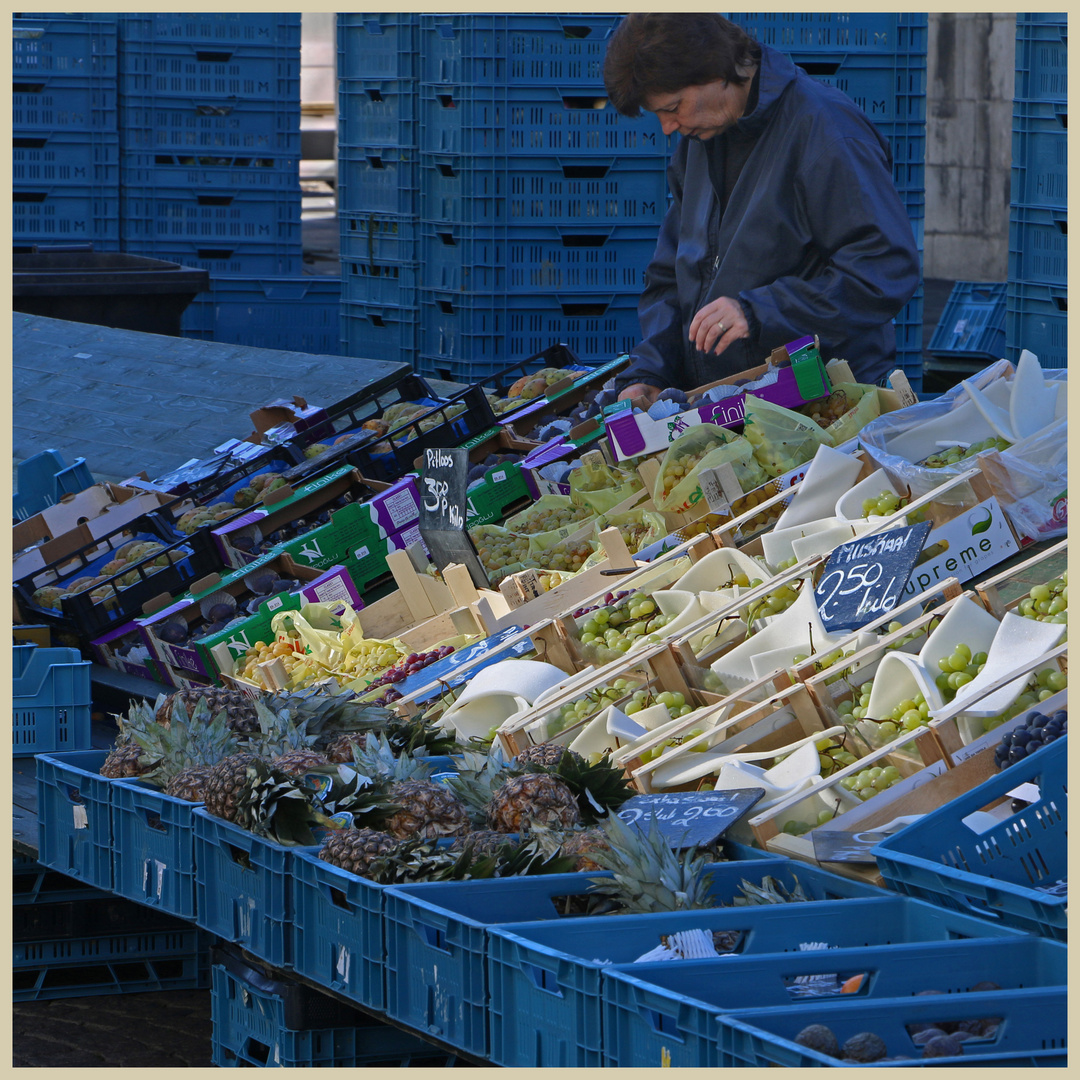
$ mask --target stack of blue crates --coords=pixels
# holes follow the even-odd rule
[[[419,14],[339,13],[337,19],[339,108],[338,129],[338,203],[340,234],[342,352],[347,355],[414,364],[418,345],[418,223],[419,203],[418,132]]]
[[[1017,16],[1015,88],[1012,141],[1012,178],[1006,320],[1006,357],[1015,362],[1024,348],[1036,353],[1043,367],[1067,367],[1067,17],[1065,13],[1022,13]]]
[[[203,268],[215,275],[297,275],[302,265],[299,171],[299,68],[300,18],[298,14],[200,12],[179,14],[126,14],[119,17],[119,115],[121,146],[121,240],[126,251]]]
[[[908,212],[922,262],[925,208],[925,142],[928,17],[927,13],[726,13],[726,17],[739,24],[756,40],[785,52],[810,75],[843,91],[857,103],[892,146],[894,183]],[[921,282],[915,294],[895,318],[897,364],[905,373],[915,393],[922,388],[923,286]]]
[[[339,207],[341,226],[343,352],[410,363],[424,374],[466,381],[482,379],[509,362],[563,340],[586,362],[608,361],[638,341],[637,300],[665,206],[668,145],[654,116],[631,120],[616,114],[602,85],[602,65],[608,39],[620,18],[611,14],[373,16],[339,14]]]
[[[84,244],[91,241],[98,251],[120,250],[119,203],[120,155],[117,122],[117,28],[115,16],[86,17],[45,14],[13,19],[13,243],[15,252],[27,252],[37,245]]]

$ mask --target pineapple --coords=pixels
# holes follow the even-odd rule
[[[417,837],[425,839],[459,835],[469,830],[470,823],[466,807],[447,786],[425,780],[410,779],[391,784],[387,793],[388,800],[399,809],[386,820],[386,829],[390,834],[401,839]]]
[[[476,856],[491,856],[497,854],[504,846],[512,843],[507,834],[492,830],[477,830],[462,835],[453,840],[449,848],[450,852],[461,852],[469,845]]]
[[[627,825],[613,813],[602,826],[609,845],[606,850],[593,850],[593,860],[615,876],[593,879],[593,893],[609,897],[618,903],[623,913],[650,913],[715,907],[716,903],[711,894],[711,874],[706,872],[707,857],[695,854],[695,849],[689,848],[681,856],[672,850],[654,822],[647,833]]]
[[[326,757],[331,764],[351,763],[354,759],[354,752],[365,745],[366,734],[362,732],[344,732],[333,737],[326,746],[324,752]]]
[[[242,790],[248,782],[248,772],[259,759],[253,753],[242,752],[229,755],[212,767],[206,783],[204,798],[206,811],[227,821],[237,822],[237,801]]]
[[[446,785],[465,804],[473,824],[481,829],[488,826],[487,807],[499,786],[512,776],[520,775],[521,770],[503,757],[497,744],[493,744],[487,754],[467,750],[461,752],[462,763],[457,777],[448,778]]]
[[[223,710],[212,717],[206,700],[200,700],[189,719],[183,719],[181,709],[168,726],[156,724],[146,732],[136,733],[134,737],[150,756],[159,758],[158,763],[143,776],[145,780],[164,788],[165,794],[192,802],[202,802],[211,767],[221,759],[238,750],[237,735],[229,728],[227,713]]]
[[[159,723],[163,723],[172,717],[175,704],[179,703],[190,717],[199,701],[205,701],[212,715],[226,711],[229,727],[237,733],[248,734],[258,730],[258,722],[253,700],[241,691],[231,691],[216,687],[188,688],[158,699],[156,715]]]
[[[487,807],[487,816],[490,827],[502,832],[523,832],[535,825],[557,828],[570,828],[579,822],[581,817],[575,794],[563,781],[548,773],[528,773],[508,779],[494,793]]]
[[[606,755],[592,765],[579,755],[571,752],[563,755],[554,766],[544,770],[565,783],[575,795],[583,821],[587,824],[595,824],[606,819],[610,812],[621,805],[636,793],[628,781],[624,770],[611,765],[610,758]],[[527,766],[531,772],[540,769],[538,765]]]
[[[119,732],[115,745],[109,752],[99,771],[101,775],[111,779],[141,777],[155,768],[160,756],[156,757],[135,740],[135,734],[147,732],[156,728],[163,730],[162,722],[156,719],[155,711],[146,703],[132,701],[126,717],[117,717]],[[169,724],[167,715],[164,720],[164,725]]]
[[[559,764],[564,755],[569,754],[581,761],[580,755],[564,746],[554,743],[542,743],[528,746],[516,755],[516,760],[520,766],[533,765],[548,767],[553,767]]]
[[[594,857],[599,851],[611,850],[607,837],[602,828],[591,828],[585,830],[568,833],[560,845],[561,854],[575,859],[574,870],[595,872],[604,869]]]
[[[398,841],[387,833],[365,828],[349,828],[332,831],[326,838],[319,853],[320,859],[363,878],[367,874],[368,868],[375,859],[388,855],[398,845]]]
[[[312,769],[327,766],[329,762],[325,755],[312,748],[318,736],[307,732],[307,719],[295,724],[290,710],[276,711],[259,700],[255,707],[259,730],[258,746],[261,755],[268,760],[273,767],[294,776],[301,776]]]

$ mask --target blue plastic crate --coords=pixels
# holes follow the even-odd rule
[[[211,815],[202,806],[193,809],[196,907],[196,923],[217,936],[233,942],[275,967],[291,968],[292,921],[292,855],[300,849],[281,846]]]
[[[488,1006],[495,989],[489,986],[487,934],[490,929],[504,923],[559,921],[558,898],[588,894],[595,873],[583,872],[474,882],[428,883],[392,887],[385,895],[386,963],[386,1014],[477,1056],[488,1056]],[[784,861],[762,854],[760,859],[714,865],[714,891],[719,903],[731,898],[743,876],[758,880],[767,872],[783,877]],[[882,891],[848,881],[836,886],[841,896],[860,895]],[[842,880],[826,874],[823,879]]]
[[[339,213],[340,237],[340,256],[343,263],[350,261],[364,261],[378,263],[415,264],[419,257],[419,224],[416,217],[403,215],[385,215],[372,212],[355,212],[343,211]]]
[[[96,250],[109,249],[104,245],[117,245],[120,239],[119,212],[120,190],[118,185],[63,186],[53,182],[34,185],[22,185],[13,192],[13,241],[16,245],[51,244],[92,241]]]
[[[338,122],[337,137],[339,145],[414,147],[418,145],[418,92],[414,80],[381,79],[370,77],[339,78],[338,89]]]
[[[337,76],[342,79],[369,78],[416,79],[419,73],[419,45],[418,32],[420,16],[414,13],[337,12]]]
[[[386,146],[349,146],[338,144],[338,204],[341,212],[415,216],[418,212],[419,193],[418,152],[415,148]]]
[[[1067,211],[1040,207],[1013,205],[1010,209],[1008,279],[1057,286],[1066,286],[1068,279]]]
[[[169,187],[132,181],[129,186],[125,169],[125,185],[123,237],[129,243],[195,243],[203,245],[234,245],[243,250],[300,248],[300,188],[273,190],[238,188]]]
[[[12,739],[13,757],[29,757],[41,753],[88,750],[91,746],[90,714],[91,710],[90,661],[83,661],[77,648],[41,648],[33,644],[13,645]]]
[[[1002,283],[989,283],[956,281],[929,343],[929,352],[940,359],[961,358],[983,358],[996,361],[1005,355],[1005,313],[1006,285]]]
[[[280,200],[290,199],[300,206],[299,155],[277,154],[247,151],[221,151],[135,152],[125,149],[122,175],[126,195],[151,196],[156,199],[175,199],[177,190],[210,189],[219,198],[231,195],[242,198],[248,194],[273,195]]]
[[[1038,358],[1043,368],[1066,368],[1068,355],[1067,310],[1067,288],[1063,286],[1051,286],[1011,280],[1007,285],[1006,312],[1006,357],[1015,363],[1024,349],[1032,351]]]
[[[206,988],[209,984],[208,941],[200,931],[190,929],[111,935],[14,944],[13,1001],[39,1001],[127,993],[137,993]]]
[[[293,862],[293,967],[299,973],[368,1008],[383,1012],[386,1006],[384,976],[386,957],[383,928],[384,898],[388,887],[378,885],[319,859],[317,852],[299,852]]]
[[[1011,204],[1063,210],[1067,209],[1068,177],[1067,103],[1021,101],[1014,100],[1012,142]]]
[[[643,965],[621,965],[605,969],[603,984],[604,1067],[660,1066],[666,1052],[672,1067],[717,1067],[720,1061],[718,1016],[781,1006],[802,1013],[806,1025],[823,1008],[831,1013],[861,1001],[911,997],[927,989],[950,995],[950,1002],[984,980],[997,981],[1005,993],[1035,987],[1064,987],[1067,980],[1067,948],[1057,942],[1018,938],[895,945],[887,949],[850,949],[769,956],[733,957]],[[839,983],[861,974],[864,978],[857,992],[821,997],[797,997],[796,979],[835,974]]]
[[[592,228],[609,226],[651,228],[654,237],[666,211],[667,184],[664,157],[648,158],[598,156],[588,159],[542,156],[530,157],[424,154],[420,166],[420,214],[425,223],[442,222],[470,227],[573,226]]]
[[[368,260],[341,260],[341,299],[363,304],[380,305],[415,309],[417,305],[417,287],[420,276],[420,264],[381,263]]]
[[[877,845],[873,852],[882,876],[891,887],[957,911],[972,912],[985,919],[1062,940],[1067,938],[1067,896],[1052,896],[1038,887],[1067,876],[1067,740],[1062,739],[1036,752]],[[1037,801],[980,833],[963,821],[976,810],[1001,802],[1012,789],[1025,782],[1036,784],[1040,793]]]
[[[107,751],[88,750],[59,754],[36,756],[36,772],[38,807],[38,847],[40,863],[97,888],[110,890],[112,886],[111,781],[100,775],[99,770],[107,755]]]
[[[285,978],[269,976],[222,950],[215,950],[212,972],[213,1061],[217,1067],[446,1067],[455,1059],[416,1036],[378,1021],[316,991]]]
[[[348,356],[402,363],[412,366],[417,357],[418,335],[418,307],[369,304],[350,300],[343,296],[341,307],[341,352]]]
[[[299,102],[278,101],[259,95],[233,100],[204,100],[195,95],[174,98],[158,95],[149,99],[121,97],[119,119],[126,151],[130,153],[216,154],[245,155],[266,154],[300,158]]]
[[[84,899],[58,900],[53,899],[13,905],[11,940],[28,947],[31,943],[44,944],[83,939],[110,938],[114,936],[189,930],[189,924],[177,918],[100,890],[87,888],[93,895]],[[40,950],[28,952],[24,948],[23,955],[40,956]]]
[[[34,15],[13,19],[12,75],[17,82],[23,77],[61,75],[65,77],[99,77],[115,79],[117,71],[117,25],[115,17],[101,16],[59,16],[54,14],[45,16]]]
[[[338,354],[340,350],[339,325],[341,278],[308,276],[278,278],[218,277],[212,279],[210,292],[199,294],[184,312],[181,322],[183,335],[233,344],[315,354]]]
[[[965,1041],[960,1057],[934,1059],[933,1064],[958,1067],[1021,1065],[1060,1067],[1067,1065],[1067,995],[1064,989],[1031,989],[1004,994],[992,992],[949,996],[945,1002],[938,996],[891,1001],[866,1001],[820,1010],[813,1021],[830,1026],[841,1045],[858,1032],[871,1031],[883,1038],[890,1055],[901,1055],[906,1059],[875,1067],[905,1067],[923,1064],[921,1047],[914,1045],[906,1025],[994,1017],[1002,1018],[996,1036]],[[794,1043],[795,1036],[810,1020],[806,1012],[785,1007],[719,1017],[720,1067],[839,1067],[841,1061]]]
[[[610,155],[643,157],[666,161],[671,146],[655,115],[649,112],[634,120],[617,113],[601,85],[591,88],[551,85],[523,85],[515,82],[493,85],[463,83],[453,87],[420,85],[420,150],[425,153],[518,157]]]
[[[1067,17],[1063,12],[1057,15],[1041,13],[1035,15],[1022,13],[1017,15],[1014,98],[1065,103],[1068,99],[1067,71],[1068,59],[1067,34]]]
[[[13,132],[17,133],[25,129],[36,130],[94,131],[113,132],[117,130],[116,77],[96,74],[50,75],[26,74],[16,75],[13,82],[12,111]]]
[[[165,795],[161,790],[134,779],[117,781],[112,787],[113,889],[119,895],[179,917],[191,920],[195,919],[195,875],[193,810],[196,804]]]
[[[881,946],[916,941],[945,941],[961,937],[1016,937],[1020,932],[907,898],[882,896],[816,902],[812,909],[790,904],[653,914],[566,919],[550,923],[522,923],[491,927],[488,942],[490,993],[490,1058],[497,1064],[513,1067],[597,1067],[602,1064],[603,1042],[601,1013],[603,970],[610,965],[630,963],[660,943],[660,937],[686,929],[742,932],[734,952],[749,955],[797,951],[800,941],[823,941],[842,948]],[[530,1017],[527,1027],[519,1023],[522,1016]]]
[[[581,291],[639,292],[645,287],[644,272],[655,251],[657,235],[655,225],[504,225],[444,224],[424,221],[421,226],[421,283],[425,289],[451,293],[524,295],[529,297]]]
[[[928,13],[825,12],[778,13],[724,13],[725,17],[742,27],[754,40],[786,52],[813,50],[818,51],[842,50],[853,53],[889,58],[895,54],[925,53],[927,49]]]
[[[80,457],[70,466],[65,465],[63,457],[56,451],[51,449],[39,452],[19,463],[16,468],[16,480],[17,490],[13,497],[13,512],[16,519],[23,520],[53,505],[67,493],[75,494],[93,485],[94,480],[84,458]]]
[[[422,15],[420,32],[421,80],[428,84],[483,85],[529,84],[583,86],[593,90],[603,85],[602,68],[609,38],[622,17],[609,13],[535,13],[491,14]]]
[[[184,43],[197,42],[202,44],[227,45],[243,49],[269,46],[299,48],[301,37],[301,17],[299,13],[199,11],[195,12],[150,14],[120,14],[120,28],[125,43]]]
[[[82,188],[98,189],[108,187],[116,188],[119,182],[120,155],[118,134],[111,132],[33,131],[25,128],[13,134],[12,177],[15,188],[32,190],[41,185],[51,188],[55,185],[71,185]]]
[[[301,276],[303,269],[302,249],[299,244],[256,244],[244,242],[207,243],[160,238],[151,240],[124,240],[124,250],[129,253],[147,256],[206,270],[215,276],[239,275],[248,276],[286,277]]]
[[[811,52],[792,50],[791,60],[814,78],[843,92],[875,123],[926,122],[926,53],[894,54],[881,57],[839,50],[834,52]]]
[[[425,289],[420,290],[421,355],[425,370],[436,371],[444,365],[469,363],[478,366],[505,365],[507,357],[533,355],[555,342],[563,342],[586,364],[602,363],[628,352],[640,341],[640,327],[637,316],[638,292],[577,293],[566,292],[555,295],[455,294]]]

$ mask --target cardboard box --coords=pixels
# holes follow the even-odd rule
[[[321,571],[300,565],[283,553],[274,553],[242,569],[220,578],[215,574],[196,583],[197,589],[137,620],[145,643],[154,658],[197,678],[216,680],[220,673],[211,651],[214,646],[224,642],[235,655],[242,655],[258,640],[268,638],[272,617],[280,611],[299,609],[304,602],[327,602],[337,599],[343,600],[355,607],[362,607],[362,601],[350,576],[343,566],[337,565]],[[243,623],[195,640],[186,646],[174,646],[160,640],[154,633],[154,627],[169,619],[180,619],[191,625],[203,621],[199,601],[210,594],[225,591],[238,598],[252,597],[243,579],[261,567],[277,569],[283,576],[295,578],[304,583],[298,593],[283,593],[272,595]]]
[[[141,491],[134,488],[108,483],[98,483],[78,493],[64,496],[61,501],[13,527],[13,552],[20,552],[32,545],[38,545],[16,557],[13,562],[13,580],[21,579],[76,549],[117,529],[133,520],[174,501],[176,497],[160,492]]]
[[[131,620],[111,630],[89,643],[90,651],[97,662],[112,669],[138,677],[151,677],[145,661],[153,658],[153,654],[146,642],[138,620]],[[123,644],[134,645],[133,655],[121,656],[117,649]]]
[[[705,403],[660,420],[651,419],[645,412],[637,413],[627,411],[611,414],[607,419],[607,434],[612,453],[617,461],[662,450],[690,427],[706,423],[733,428],[743,423],[745,394],[739,393],[716,403]],[[779,369],[777,381],[771,385],[750,391],[753,395],[787,408],[795,408],[830,393],[830,382],[824,365],[815,349],[811,356],[799,363],[798,373],[794,364]],[[768,365],[764,364],[729,377],[712,382],[688,392],[690,399],[720,385],[732,385],[745,380],[755,381],[767,372]],[[804,398],[802,388],[808,381],[823,392]],[[772,361],[788,361],[788,349],[781,348],[773,352]]]
[[[545,494],[571,495],[571,488],[568,482],[558,482],[546,479],[540,475],[540,470],[552,463],[577,457],[581,450],[596,442],[604,433],[604,424],[597,422],[587,422],[563,436],[558,436],[529,453],[520,465],[531,495],[536,499]],[[599,449],[605,450],[606,446],[602,443]],[[605,454],[606,459],[610,460],[609,455]]]
[[[254,444],[267,445],[283,443],[316,426],[327,422],[328,416],[326,409],[320,406],[309,406],[303,397],[295,396],[290,400],[278,399],[249,414],[254,429],[247,441]]]

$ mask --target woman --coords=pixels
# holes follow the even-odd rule
[[[892,320],[918,288],[920,267],[910,221],[893,184],[888,143],[849,97],[810,78],[779,51],[755,43],[742,29],[717,14],[634,14],[627,16],[614,33],[605,58],[604,80],[614,107],[625,116],[638,117],[642,108],[656,114],[666,135],[682,134],[667,170],[672,203],[664,220],[638,308],[643,337],[617,384],[622,399],[642,394],[653,401],[664,387],[692,388],[759,364],[777,347],[805,334],[818,334],[824,359],[844,358],[860,381],[875,382],[887,374],[896,357]]]

